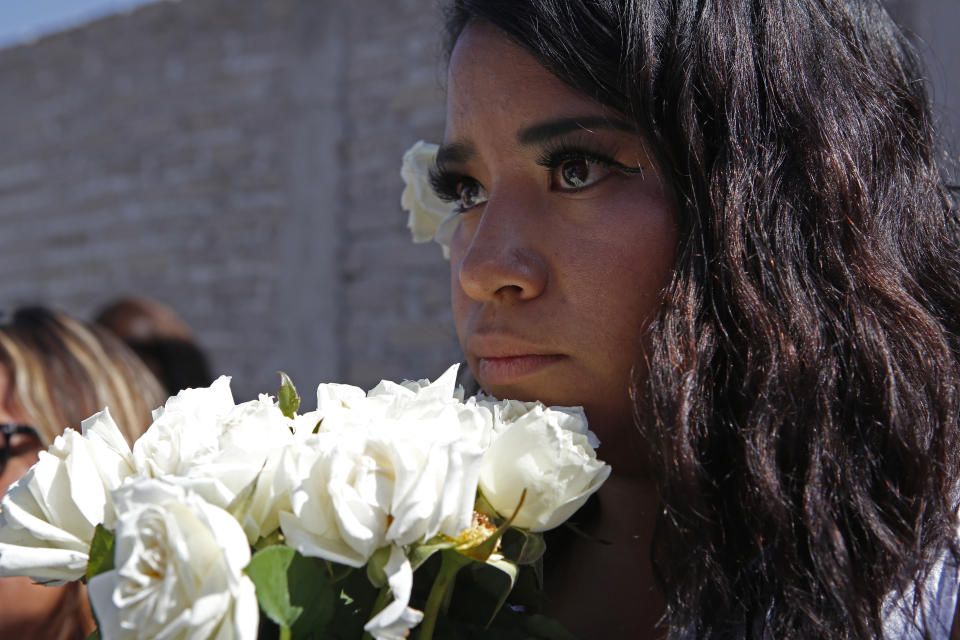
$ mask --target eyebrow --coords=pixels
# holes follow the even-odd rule
[[[601,129],[622,131],[636,134],[637,128],[623,120],[602,116],[575,116],[541,122],[522,129],[517,134],[517,141],[522,146],[531,146],[570,133],[581,131],[590,132],[595,129]],[[441,146],[438,150],[436,164],[441,167],[448,163],[455,164],[461,164],[467,162],[477,154],[475,146],[468,142],[455,142]]]
[[[436,158],[436,162],[437,166],[442,167],[447,163],[460,164],[467,162],[469,159],[476,155],[476,149],[471,143],[461,142],[454,142],[449,144],[441,145],[438,150]]]
[[[594,129],[601,129],[616,130],[635,133],[637,129],[627,122],[619,119],[601,116],[580,116],[551,120],[535,124],[518,132],[517,139],[520,145],[529,146],[570,133],[580,131],[590,131]]]

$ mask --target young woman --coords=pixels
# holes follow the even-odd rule
[[[879,3],[872,0],[603,0],[455,0],[449,14],[450,50],[446,129],[432,181],[438,194],[456,207],[448,223],[454,320],[469,366],[483,389],[496,396],[583,406],[614,474],[599,494],[600,511],[582,526],[609,545],[580,541],[546,557],[546,610],[584,638],[794,638],[947,637],[957,594],[958,410],[960,406],[960,264],[956,218],[937,157],[928,102],[914,53]]]
[[[108,406],[130,443],[150,425],[150,410],[162,404],[165,397],[158,382],[136,355],[105,329],[87,325],[62,314],[37,307],[20,309],[0,326],[0,497],[37,461],[39,451],[46,448],[66,427],[79,428],[81,421]],[[0,637],[45,640],[85,639],[94,627],[84,588],[79,582],[57,587],[35,585],[26,577],[0,577]]]

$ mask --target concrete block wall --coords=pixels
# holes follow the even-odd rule
[[[418,139],[440,142],[444,117],[443,92],[444,69],[440,63],[441,17],[434,3],[422,0],[395,0],[388,11],[380,10],[385,4],[375,0],[364,3],[365,9],[350,11],[345,31],[352,46],[345,70],[352,88],[344,94],[344,110],[349,116],[349,134],[343,148],[345,164],[351,169],[344,179],[344,198],[350,212],[344,219],[343,284],[350,316],[343,330],[345,379],[373,382],[384,376],[389,378],[435,376],[459,356],[450,310],[447,264],[438,246],[411,244],[405,218],[396,207],[403,183],[397,179],[400,156]]]
[[[336,380],[369,386],[381,378],[434,377],[460,356],[449,311],[448,268],[436,246],[411,244],[399,204],[401,155],[416,139],[440,140],[443,123],[440,17],[436,0],[164,0],[0,53],[0,310],[38,300],[86,317],[116,295],[138,293],[164,300],[183,315],[211,355],[215,371],[231,373],[238,398],[275,388],[277,369],[289,371],[312,406],[310,387],[319,381]],[[935,99],[951,131],[960,132],[960,52],[953,34],[960,23],[956,0],[890,0],[894,12],[929,45]]]
[[[437,63],[439,17],[430,1],[184,0],[159,2],[0,53],[0,309],[39,300],[87,317],[116,294],[141,293],[166,301],[184,316],[209,352],[216,371],[232,373],[238,398],[276,387],[276,370],[287,369],[306,388],[326,379],[371,385],[382,377],[434,377],[458,354],[448,309],[447,266],[435,248],[410,245],[399,205],[401,152],[419,137],[437,139],[442,131],[442,102]]]

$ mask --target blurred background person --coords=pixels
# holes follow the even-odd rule
[[[151,409],[162,404],[165,395],[160,384],[137,356],[105,328],[86,324],[63,314],[40,307],[20,308],[0,325],[0,497],[37,461],[39,451],[46,448],[66,427],[78,429],[81,421],[107,406],[130,444],[151,424]],[[94,625],[84,586],[78,582],[56,587],[40,586],[23,577],[0,577],[0,638],[28,638],[42,640],[69,640],[86,638]]]
[[[175,395],[182,389],[210,386],[212,379],[207,357],[197,344],[189,327],[172,308],[157,300],[145,297],[122,297],[106,305],[95,317],[95,322],[111,331],[122,340],[143,360],[164,386],[168,395]]]

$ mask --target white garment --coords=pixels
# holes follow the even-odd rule
[[[950,636],[960,583],[960,570],[950,551],[944,550],[930,572],[924,585],[924,597],[922,610],[917,612],[916,616],[912,616],[913,589],[908,590],[901,598],[889,597],[884,605],[884,640],[922,640],[924,636],[922,629],[927,628],[931,639],[936,640],[947,640]]]

